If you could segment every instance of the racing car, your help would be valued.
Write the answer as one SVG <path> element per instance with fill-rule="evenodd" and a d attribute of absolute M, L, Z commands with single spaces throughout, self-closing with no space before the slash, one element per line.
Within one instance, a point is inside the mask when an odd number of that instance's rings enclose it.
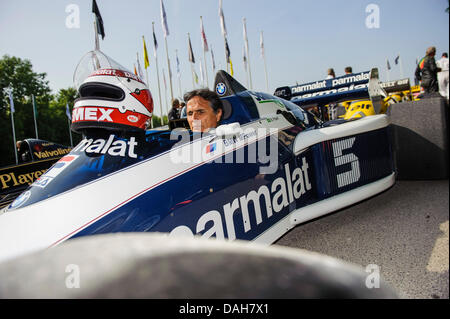
<path fill-rule="evenodd" d="M 273 95 L 248 90 L 225 71 L 217 71 L 214 87 L 222 102 L 223 114 L 219 127 L 204 133 L 179 128 L 163 131 L 147 130 L 153 112 L 153 100 L 149 89 L 141 79 L 100 51 L 92 51 L 83 57 L 75 72 L 74 81 L 80 95 L 74 106 L 72 117 L 72 130 L 83 134 L 84 139 L 0 213 L 0 261 L 33 251 L 55 246 L 73 238 L 98 234 L 125 232 L 162 232 L 174 236 L 198 236 L 232 241 L 236 239 L 270 244 L 297 225 L 348 206 L 384 191 L 395 183 L 395 168 L 389 132 L 389 117 L 382 114 L 349 121 L 341 120 L 323 122 L 291 101 Z M 377 89 L 377 69 L 369 73 L 373 89 Z"/>
<path fill-rule="evenodd" d="M 32 183 L 42 175 L 49 168 L 62 157 L 70 152 L 71 147 L 39 139 L 30 138 L 21 141 L 18 151 L 18 164 L 0 168 L 0 208 L 7 206 L 27 188 Z"/>
<path fill-rule="evenodd" d="M 375 105 L 368 89 L 370 72 L 366 71 L 356 74 L 345 75 L 340 77 L 291 86 L 281 87 L 276 89 L 274 94 L 280 97 L 287 99 L 300 106 L 311 111 L 323 121 L 333 120 L 338 118 L 349 119 L 378 114 L 382 114 L 387 113 L 391 104 L 414 100 L 418 99 L 411 86 L 408 78 L 398 80 L 379 83 L 379 89 L 377 93 L 381 95 L 377 100 Z"/>

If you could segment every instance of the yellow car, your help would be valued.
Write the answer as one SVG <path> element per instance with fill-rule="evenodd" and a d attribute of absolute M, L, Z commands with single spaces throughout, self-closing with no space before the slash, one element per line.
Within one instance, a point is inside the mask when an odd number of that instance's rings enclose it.
<path fill-rule="evenodd" d="M 328 105 L 329 115 L 330 119 L 335 118 L 350 119 L 373 115 L 377 114 L 374 109 L 372 103 L 369 99 L 355 100 L 345 101 L 337 104 L 337 109 L 335 105 Z M 417 96 L 421 93 L 420 86 L 414 86 L 409 90 L 405 90 L 394 92 L 395 88 L 400 86 L 391 85 L 393 86 L 390 90 L 385 88 L 386 91 L 389 92 L 388 96 L 383 99 L 380 113 L 385 114 L 390 104 L 420 100 Z M 403 81 L 401 80 L 396 82 Z"/>

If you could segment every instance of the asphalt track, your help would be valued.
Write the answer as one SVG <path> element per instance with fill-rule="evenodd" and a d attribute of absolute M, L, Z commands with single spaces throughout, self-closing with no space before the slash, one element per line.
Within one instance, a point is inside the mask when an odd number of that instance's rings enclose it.
<path fill-rule="evenodd" d="M 274 244 L 305 249 L 336 257 L 366 267 L 371 264 L 377 265 L 383 278 L 395 289 L 401 298 L 449 298 L 449 180 L 438 181 L 397 181 L 395 185 L 381 194 L 347 208 L 295 227 Z"/>

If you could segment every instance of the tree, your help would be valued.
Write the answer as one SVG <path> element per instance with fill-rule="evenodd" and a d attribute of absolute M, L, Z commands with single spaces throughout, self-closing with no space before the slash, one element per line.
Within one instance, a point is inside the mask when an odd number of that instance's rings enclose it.
<path fill-rule="evenodd" d="M 0 135 L 2 138 L 0 141 L 0 166 L 9 165 L 15 163 L 14 152 L 14 143 L 12 133 L 11 115 L 10 110 L 9 99 L 4 89 L 8 87 L 12 88 L 15 108 L 14 117 L 14 121 L 16 140 L 21 140 L 35 137 L 35 127 L 33 115 L 33 108 L 31 96 L 33 94 L 35 98 L 37 113 L 37 122 L 39 138 L 53 142 L 70 146 L 69 128 L 66 113 L 66 102 L 71 108 L 78 92 L 73 88 L 61 89 L 56 96 L 52 96 L 50 88 L 46 79 L 46 73 L 39 73 L 33 72 L 31 61 L 5 55 L 0 60 Z M 80 140 L 80 136 L 73 133 L 74 144 Z"/>
<path fill-rule="evenodd" d="M 35 95 L 38 103 L 47 103 L 52 99 L 51 91 L 45 78 L 47 74 L 33 72 L 30 60 L 23 60 L 17 57 L 11 57 L 5 54 L 0 61 L 0 135 L 2 139 L 0 143 L 0 152 L 2 155 L 0 159 L 0 165 L 2 165 L 14 163 L 14 144 L 12 134 L 12 126 L 10 118 L 11 115 L 10 110 L 9 99 L 4 89 L 11 86 L 15 107 L 14 120 L 16 139 L 18 140 L 29 137 L 34 137 L 35 135 L 33 115 L 31 99 L 31 94 Z"/>

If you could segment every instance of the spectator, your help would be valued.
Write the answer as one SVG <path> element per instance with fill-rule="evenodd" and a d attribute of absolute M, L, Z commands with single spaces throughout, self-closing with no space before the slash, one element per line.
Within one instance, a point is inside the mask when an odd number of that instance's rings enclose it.
<path fill-rule="evenodd" d="M 447 99 L 449 99 L 449 66 L 448 55 L 445 51 L 445 53 L 443 53 L 441 59 L 436 62 L 437 66 L 441 68 L 441 72 L 438 72 L 438 81 L 439 91 L 441 95 Z"/>
<path fill-rule="evenodd" d="M 181 102 L 181 109 L 180 118 L 186 118 L 187 116 L 186 108 L 186 104 L 185 102 Z"/>
<path fill-rule="evenodd" d="M 436 52 L 436 47 L 429 47 L 426 51 L 426 55 L 418 64 L 415 73 L 415 75 L 421 83 L 421 87 L 425 90 L 425 94 L 436 92 L 439 91 L 437 78 L 437 74 L 441 69 L 437 67 L 434 57 Z"/>
<path fill-rule="evenodd" d="M 345 73 L 346 75 L 351 74 L 353 73 L 352 68 L 353 67 L 349 66 L 345 68 Z"/>
<path fill-rule="evenodd" d="M 335 73 L 333 68 L 329 68 L 327 71 L 327 75 L 326 79 L 331 79 L 336 77 Z"/>
<path fill-rule="evenodd" d="M 168 119 L 171 120 L 176 120 L 180 118 L 179 107 L 180 103 L 178 99 L 174 99 L 172 102 L 172 107 L 168 114 Z"/>

